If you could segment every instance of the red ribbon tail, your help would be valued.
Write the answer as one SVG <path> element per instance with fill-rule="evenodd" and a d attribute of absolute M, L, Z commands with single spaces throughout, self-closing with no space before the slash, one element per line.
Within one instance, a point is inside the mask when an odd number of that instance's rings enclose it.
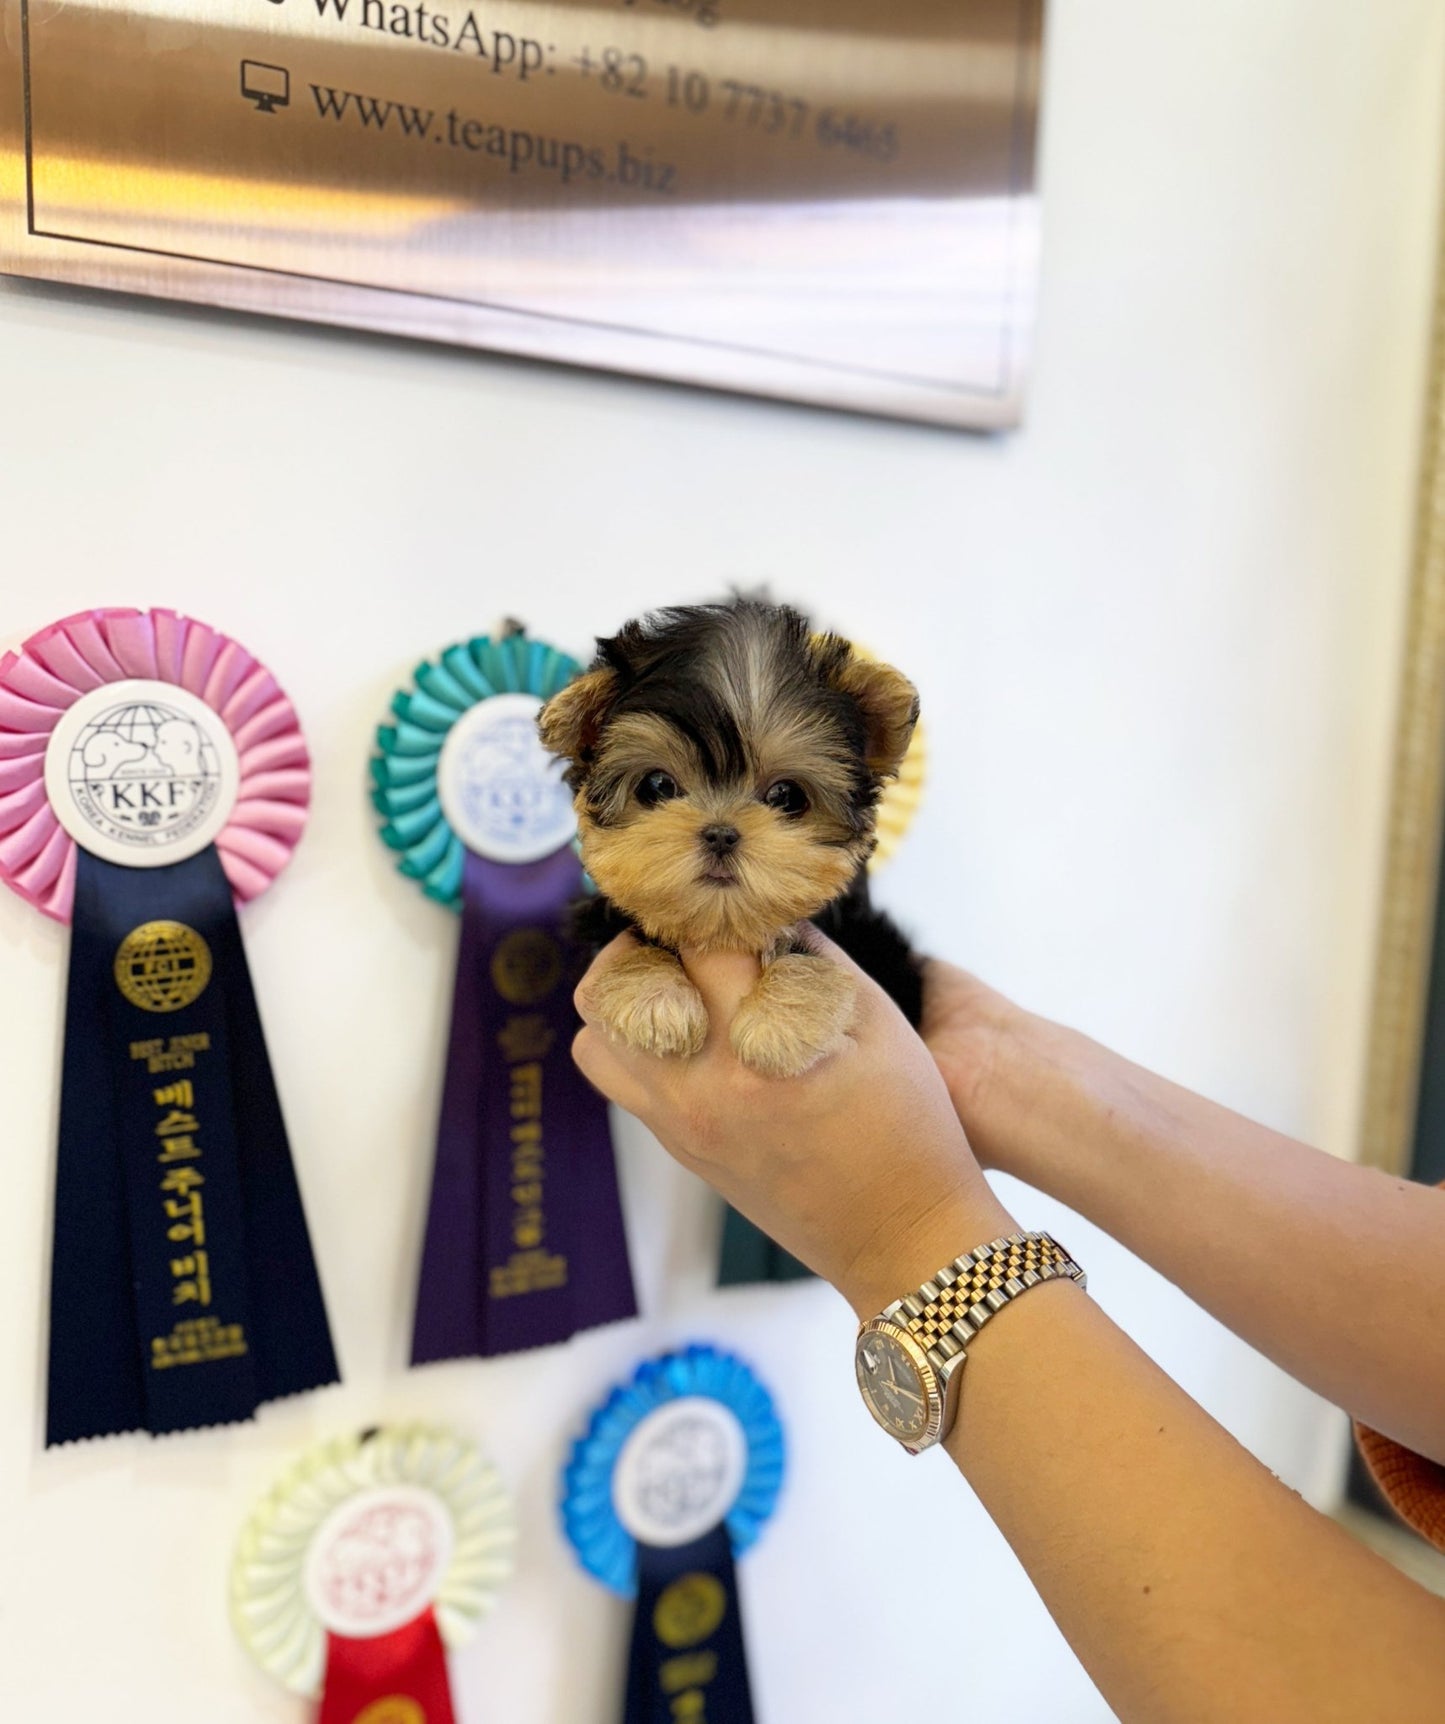
<path fill-rule="evenodd" d="M 329 1634 L 325 1682 L 318 1724 L 455 1724 L 443 1643 L 430 1605 L 418 1618 L 387 1635 L 363 1640 Z"/>

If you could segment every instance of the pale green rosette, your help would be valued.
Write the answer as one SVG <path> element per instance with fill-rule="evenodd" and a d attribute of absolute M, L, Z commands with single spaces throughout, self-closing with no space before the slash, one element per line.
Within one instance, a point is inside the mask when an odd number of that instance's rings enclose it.
<path fill-rule="evenodd" d="M 517 1533 L 512 1503 L 495 1468 L 469 1439 L 445 1428 L 416 1424 L 383 1428 L 322 1443 L 297 1459 L 257 1504 L 241 1532 L 230 1572 L 230 1614 L 239 1639 L 262 1669 L 296 1694 L 315 1695 L 321 1691 L 326 1664 L 327 1632 L 307 1592 L 306 1570 L 311 1544 L 340 1505 L 365 1494 L 403 1485 L 433 1497 L 450 1526 L 453 1546 L 432 1602 L 443 1643 L 450 1649 L 463 1645 L 493 1608 L 513 1571 Z"/>

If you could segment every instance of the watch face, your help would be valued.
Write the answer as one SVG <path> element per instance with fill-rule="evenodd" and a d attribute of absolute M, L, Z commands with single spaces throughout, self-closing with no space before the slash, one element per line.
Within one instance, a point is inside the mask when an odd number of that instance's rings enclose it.
<path fill-rule="evenodd" d="M 929 1427 L 930 1396 L 922 1373 L 902 1341 L 886 1330 L 874 1330 L 861 1335 L 856 1350 L 856 1370 L 860 1389 L 875 1420 L 900 1442 L 913 1443 L 924 1437 Z"/>

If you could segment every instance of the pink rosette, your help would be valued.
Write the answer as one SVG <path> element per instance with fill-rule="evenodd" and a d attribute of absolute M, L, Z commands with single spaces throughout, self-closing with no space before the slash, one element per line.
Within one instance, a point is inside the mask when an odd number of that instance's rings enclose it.
<path fill-rule="evenodd" d="M 47 745 L 60 716 L 81 696 L 108 683 L 140 678 L 171 683 L 200 699 L 220 717 L 233 738 L 239 758 L 240 784 L 235 804 L 215 844 L 236 901 L 246 902 L 264 891 L 289 860 L 306 822 L 311 782 L 309 757 L 293 705 L 267 670 L 238 643 L 206 625 L 163 609 L 144 611 L 115 608 L 78 613 L 32 635 L 17 652 L 0 656 L 0 880 L 55 920 L 70 921 L 76 868 L 76 843 L 60 824 L 47 798 L 44 777 Z"/>

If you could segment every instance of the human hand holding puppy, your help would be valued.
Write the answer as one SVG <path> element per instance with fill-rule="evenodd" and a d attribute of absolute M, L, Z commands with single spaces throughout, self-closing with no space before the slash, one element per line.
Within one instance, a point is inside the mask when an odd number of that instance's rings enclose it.
<path fill-rule="evenodd" d="M 741 1062 L 735 1051 L 735 1024 L 757 987 L 759 962 L 744 954 L 682 952 L 681 968 L 702 1002 L 707 1033 L 690 1060 L 660 1060 L 617 1037 L 601 1003 L 613 998 L 614 979 L 648 949 L 624 934 L 600 955 L 576 993 L 583 1024 L 573 1054 L 586 1077 L 614 1102 L 640 1118 L 678 1160 L 703 1177 L 777 1241 L 840 1289 L 860 1315 L 870 1315 L 971 1243 L 1015 1231 L 1015 1224 L 988 1188 L 967 1143 L 943 1080 L 929 1052 L 882 990 L 823 937 L 810 930 L 808 960 L 840 977 L 852 1002 L 849 1029 L 839 1037 L 833 1055 L 791 1083 L 777 1083 Z"/>

